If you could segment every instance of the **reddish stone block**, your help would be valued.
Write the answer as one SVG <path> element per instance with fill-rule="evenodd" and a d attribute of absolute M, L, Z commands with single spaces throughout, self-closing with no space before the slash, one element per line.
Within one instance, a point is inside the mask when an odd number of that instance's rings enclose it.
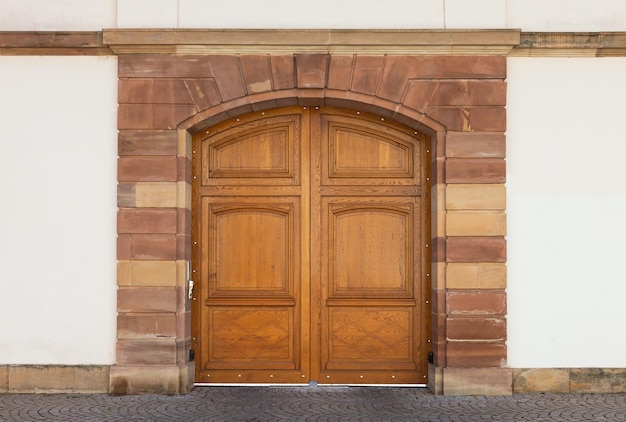
<path fill-rule="evenodd" d="M 240 63 L 236 55 L 213 55 L 206 57 L 209 61 L 212 74 L 215 78 L 222 100 L 225 101 L 245 96 L 246 92 L 244 83 L 241 76 Z"/>
<path fill-rule="evenodd" d="M 132 78 L 130 79 L 121 79 L 119 83 L 119 103 L 126 103 L 144 104 L 151 103 L 176 104 L 191 104 L 191 98 L 182 79 L 167 79 L 163 78 L 155 79 L 148 79 Z"/>
<path fill-rule="evenodd" d="M 125 313 L 118 316 L 117 327 L 118 338 L 139 338 L 162 337 L 176 337 L 177 329 L 177 316 L 173 313 L 145 313 L 131 314 Z"/>
<path fill-rule="evenodd" d="M 118 211 L 118 233 L 176 233 L 177 225 L 177 213 L 176 209 L 123 209 Z"/>
<path fill-rule="evenodd" d="M 468 368 L 475 367 L 501 367 L 505 365 L 507 357 L 507 346 L 502 342 L 453 342 L 448 342 L 446 349 L 447 367 L 464 367 Z"/>
<path fill-rule="evenodd" d="M 192 179 L 192 167 L 191 160 L 186 157 L 177 157 L 178 164 L 177 171 L 177 180 L 186 182 L 191 183 Z"/>
<path fill-rule="evenodd" d="M 177 211 L 177 233 L 182 234 L 186 234 L 191 235 L 191 231 L 192 213 L 190 209 L 183 208 L 179 208 L 175 211 Z"/>
<path fill-rule="evenodd" d="M 445 181 L 448 183 L 504 183 L 506 180 L 506 164 L 504 158 L 448 158 L 445 163 Z"/>
<path fill-rule="evenodd" d="M 502 132 L 506 132 L 506 109 L 503 107 L 474 107 L 469 110 L 469 126 L 472 131 L 481 131 Z"/>
<path fill-rule="evenodd" d="M 271 70 L 269 60 L 269 56 L 265 55 L 242 55 L 239 57 L 240 61 L 246 90 L 249 95 L 261 92 L 272 91 L 272 83 Z"/>
<path fill-rule="evenodd" d="M 506 105 L 506 85 L 504 81 L 500 80 L 450 80 L 446 81 L 439 81 L 429 100 L 430 105 L 457 106 L 491 106 L 495 105 L 502 106 Z"/>
<path fill-rule="evenodd" d="M 131 255 L 130 250 L 130 234 L 118 234 L 117 241 L 117 260 L 129 260 Z"/>
<path fill-rule="evenodd" d="M 500 290 L 471 291 L 457 290 L 448 290 L 446 296 L 446 307 L 448 315 L 479 315 L 483 316 L 490 315 L 506 315 L 506 295 L 504 291 Z M 450 332 L 447 336 L 450 337 Z"/>
<path fill-rule="evenodd" d="M 134 104 L 131 105 L 127 104 L 120 104 L 118 107 L 118 129 L 122 130 L 125 129 L 153 129 L 153 109 L 151 105 L 147 104 L 142 104 L 138 105 Z"/>
<path fill-rule="evenodd" d="M 438 367 L 443 367 L 447 366 L 446 351 L 447 345 L 447 341 L 441 340 L 443 341 L 432 342 L 431 347 L 433 354 L 433 364 Z"/>
<path fill-rule="evenodd" d="M 453 317 L 446 320 L 446 335 L 449 340 L 494 340 L 505 341 L 507 336 L 506 325 L 506 320 L 503 318 L 477 317 Z"/>
<path fill-rule="evenodd" d="M 177 134 L 176 130 L 149 130 L 143 131 L 127 130 L 119 131 L 118 140 L 118 153 L 120 156 L 131 155 L 177 155 Z"/>
<path fill-rule="evenodd" d="M 117 301 L 118 303 L 118 312 L 125 313 L 131 312 L 138 313 L 170 312 L 175 313 L 177 304 L 176 289 L 173 287 L 122 287 L 118 289 Z"/>
<path fill-rule="evenodd" d="M 408 80 L 408 87 L 406 95 L 403 100 L 403 104 L 420 112 L 425 113 L 431 104 L 431 99 L 438 85 L 438 82 L 425 80 Z"/>
<path fill-rule="evenodd" d="M 379 80 L 385 57 L 383 56 L 365 56 L 357 55 L 355 62 L 354 71 L 352 79 L 352 90 L 358 92 L 375 95 L 377 90 Z"/>
<path fill-rule="evenodd" d="M 327 87 L 330 89 L 349 90 L 351 85 L 352 79 L 354 56 L 350 55 L 331 55 L 330 60 L 328 80 Z"/>
<path fill-rule="evenodd" d="M 475 262 L 490 263 L 495 263 L 506 262 L 506 240 L 501 237 L 448 237 L 446 244 L 446 262 L 462 262 L 471 263 Z"/>
<path fill-rule="evenodd" d="M 210 107 L 222 103 L 215 80 L 212 78 L 206 78 L 204 79 L 196 78 L 194 79 L 185 79 L 185 84 L 194 104 L 198 110 L 204 110 Z"/>
<path fill-rule="evenodd" d="M 175 260 L 177 256 L 176 234 L 138 234 L 136 235 L 132 235 L 130 241 L 130 259 L 147 260 Z"/>
<path fill-rule="evenodd" d="M 205 57 L 193 55 L 189 56 L 182 55 L 154 54 L 123 54 L 118 56 L 118 73 L 120 78 L 128 77 L 147 78 L 204 78 L 214 76 L 211 62 Z"/>
<path fill-rule="evenodd" d="M 447 157 L 487 158 L 504 158 L 506 154 L 505 151 L 506 145 L 504 133 L 488 132 L 448 132 L 446 138 L 446 145 L 445 149 Z"/>
<path fill-rule="evenodd" d="M 444 314 L 447 312 L 446 303 L 446 290 L 441 290 L 433 289 L 431 294 L 432 300 L 432 314 Z"/>
<path fill-rule="evenodd" d="M 118 160 L 118 181 L 122 182 L 127 181 L 177 181 L 177 156 L 167 157 L 120 157 Z"/>
<path fill-rule="evenodd" d="M 506 56 L 415 56 L 389 55 L 386 60 L 379 91 L 379 96 L 399 103 L 406 88 L 406 81 L 417 79 L 506 79 Z"/>
<path fill-rule="evenodd" d="M 437 237 L 432 239 L 432 247 L 431 251 L 432 255 L 431 258 L 433 262 L 445 262 L 446 256 L 446 248 L 445 250 L 446 242 L 446 238 Z M 437 218 L 436 216 L 432 218 Z"/>
<path fill-rule="evenodd" d="M 179 311 L 176 315 L 176 324 L 177 338 L 184 338 L 188 336 L 191 332 L 191 311 Z"/>
<path fill-rule="evenodd" d="M 295 56 L 290 54 L 291 55 L 274 55 L 270 56 L 270 62 L 273 82 L 275 90 L 293 89 L 296 85 L 295 80 Z"/>
<path fill-rule="evenodd" d="M 329 55 L 325 54 L 296 54 L 296 72 L 297 88 L 325 88 L 328 70 L 329 60 Z"/>
<path fill-rule="evenodd" d="M 430 106 L 427 111 L 428 116 L 444 126 L 449 131 L 470 131 L 470 111 L 468 108 L 452 107 L 439 106 L 435 107 Z"/>
<path fill-rule="evenodd" d="M 430 174 L 431 180 L 429 181 L 431 186 L 433 187 L 438 184 L 444 183 L 445 179 L 445 161 L 444 157 L 440 157 L 435 159 L 435 160 L 431 165 L 430 170 Z"/>
<path fill-rule="evenodd" d="M 183 121 L 193 116 L 197 111 L 193 105 L 153 105 L 153 129 L 175 129 Z"/>
<path fill-rule="evenodd" d="M 156 339 L 122 339 L 118 340 L 116 348 L 116 359 L 118 365 L 163 365 L 176 365 L 176 344 L 174 339 L 164 338 Z"/>
<path fill-rule="evenodd" d="M 191 260 L 191 234 L 178 234 L 176 238 L 177 246 L 176 259 L 185 260 Z"/>

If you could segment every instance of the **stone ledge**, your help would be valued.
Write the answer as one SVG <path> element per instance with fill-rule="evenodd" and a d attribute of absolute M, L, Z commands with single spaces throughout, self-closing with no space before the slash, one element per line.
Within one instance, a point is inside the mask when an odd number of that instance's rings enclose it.
<path fill-rule="evenodd" d="M 7 387 L 6 392 L 12 393 L 107 393 L 109 381 L 109 366 L 97 366 L 93 365 L 77 366 L 55 365 L 6 365 L 6 371 Z M 0 391 L 2 386 L 2 369 L 0 369 Z"/>
<path fill-rule="evenodd" d="M 510 51 L 510 56 L 565 57 L 622 57 L 626 55 L 626 33 L 622 32 L 527 32 L 521 33 L 519 45 Z"/>
<path fill-rule="evenodd" d="M 517 394 L 536 393 L 626 393 L 626 368 L 538 368 L 536 369 L 515 369 L 513 375 L 513 392 Z"/>
<path fill-rule="evenodd" d="M 6 32 L 0 31 L 0 55 L 112 55 L 113 53 L 109 47 L 103 44 L 103 36 L 102 32 L 74 32 L 62 31 L 54 32 L 50 31 L 46 32 L 32 31 L 14 31 Z"/>

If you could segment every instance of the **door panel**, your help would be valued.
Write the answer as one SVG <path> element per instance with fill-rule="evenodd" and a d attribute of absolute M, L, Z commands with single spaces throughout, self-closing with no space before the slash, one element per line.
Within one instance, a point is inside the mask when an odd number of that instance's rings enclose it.
<path fill-rule="evenodd" d="M 293 107 L 245 116 L 222 124 L 194 138 L 193 173 L 200 176 L 194 183 L 193 215 L 194 235 L 193 264 L 197 285 L 193 308 L 193 327 L 197 382 L 360 383 L 426 383 L 428 337 L 430 309 L 427 304 L 429 258 L 423 245 L 428 233 L 426 189 L 422 186 L 424 139 L 419 133 L 373 116 L 340 109 Z"/>

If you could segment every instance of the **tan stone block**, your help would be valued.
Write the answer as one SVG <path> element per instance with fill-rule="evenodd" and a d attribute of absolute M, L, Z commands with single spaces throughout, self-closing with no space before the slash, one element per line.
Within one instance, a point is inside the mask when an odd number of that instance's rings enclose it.
<path fill-rule="evenodd" d="M 431 203 L 434 207 L 433 212 L 440 210 L 446 210 L 446 200 L 445 202 L 446 194 L 446 185 L 442 184 L 436 184 L 431 190 Z"/>
<path fill-rule="evenodd" d="M 437 262 L 432 264 L 432 276 L 431 281 L 432 289 L 440 290 L 444 290 L 446 287 L 446 278 L 447 268 L 445 262 Z"/>
<path fill-rule="evenodd" d="M 507 281 L 506 264 L 486 264 L 480 263 L 476 264 L 454 263 L 449 263 L 446 267 L 446 287 L 452 289 L 502 289 L 506 288 Z"/>
<path fill-rule="evenodd" d="M 451 210 L 502 210 L 506 209 L 506 190 L 504 185 L 500 184 L 460 184 L 456 185 L 447 185 L 446 192 L 446 209 Z"/>
<path fill-rule="evenodd" d="M 512 395 L 512 369 L 504 368 L 444 368 L 443 371 L 444 378 L 443 383 L 443 393 L 448 396 L 471 395 Z"/>
<path fill-rule="evenodd" d="M 192 159 L 192 139 L 191 135 L 188 131 L 180 128 L 177 132 L 177 156 Z"/>
<path fill-rule="evenodd" d="M 431 220 L 431 237 L 437 237 L 444 238 L 446 235 L 446 227 L 447 213 L 444 209 L 435 213 L 433 218 Z"/>
<path fill-rule="evenodd" d="M 1 365 L 0 368 L 0 393 L 2 393 L 7 392 L 8 388 L 8 375 L 9 371 L 7 365 Z"/>
<path fill-rule="evenodd" d="M 626 369 L 622 368 L 572 368 L 570 371 L 570 388 L 572 393 L 626 393 Z"/>
<path fill-rule="evenodd" d="M 109 375 L 109 366 L 66 366 L 52 365 L 48 366 L 32 365 L 9 365 L 8 370 L 8 392 L 14 393 L 108 393 Z"/>
<path fill-rule="evenodd" d="M 163 287 L 171 286 L 172 287 L 176 286 L 177 280 L 177 266 L 176 261 L 135 261 L 124 262 L 124 266 L 128 266 L 128 283 L 124 285 Z M 118 284 L 123 285 L 120 281 L 118 274 Z M 118 273 L 120 265 L 118 263 Z"/>
<path fill-rule="evenodd" d="M 181 385 L 188 375 L 187 366 L 180 368 L 176 365 L 120 366 L 118 365 L 111 367 L 110 384 L 109 388 L 111 394 L 116 395 L 139 394 L 179 394 L 187 391 L 181 391 Z"/>
<path fill-rule="evenodd" d="M 443 368 L 437 367 L 433 364 L 428 364 L 428 387 L 431 392 L 436 395 L 443 395 Z"/>
<path fill-rule="evenodd" d="M 126 260 L 127 261 L 118 261 L 117 266 L 117 284 L 121 286 L 131 285 L 130 268 L 130 261 Z"/>
<path fill-rule="evenodd" d="M 539 368 L 537 369 L 515 369 L 513 376 L 513 390 L 516 394 L 539 393 L 570 393 L 570 377 L 568 369 Z"/>
<path fill-rule="evenodd" d="M 192 189 L 191 184 L 180 180 L 177 184 L 177 207 L 180 208 L 191 209 L 191 201 Z"/>
<path fill-rule="evenodd" d="M 489 212 L 481 211 L 448 211 L 446 215 L 446 236 L 506 236 L 506 214 L 502 211 L 493 211 Z"/>
<path fill-rule="evenodd" d="M 156 207 L 177 207 L 178 192 L 177 183 L 175 182 L 142 182 L 135 185 L 135 205 L 138 207 Z"/>

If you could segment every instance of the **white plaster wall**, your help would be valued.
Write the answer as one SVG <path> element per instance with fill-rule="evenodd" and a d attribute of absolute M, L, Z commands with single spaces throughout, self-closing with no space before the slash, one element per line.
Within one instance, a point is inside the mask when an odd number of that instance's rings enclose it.
<path fill-rule="evenodd" d="M 0 349 L 0 364 L 112 364 L 115 359 L 116 324 L 116 178 L 117 134 L 116 127 L 117 59 L 113 57 L 0 57 L 0 188 L 3 203 L 0 221 Z"/>
<path fill-rule="evenodd" d="M 512 367 L 626 367 L 626 338 L 622 335 L 626 318 L 626 272 L 624 268 L 624 240 L 626 235 L 626 133 L 623 128 L 626 111 L 626 58 L 508 58 L 507 151 L 508 277 L 508 364 Z"/>
<path fill-rule="evenodd" d="M 624 31 L 626 23 L 626 2 L 621 0 L 388 0 L 383 3 L 358 0 L 321 0 L 306 2 L 295 2 L 290 0 L 78 0 L 0 0 L 0 31 L 25 30 L 74 30 L 100 30 L 104 28 L 346 28 L 519 28 L 525 31 Z"/>
<path fill-rule="evenodd" d="M 524 31 L 566 31 L 592 32 L 597 31 L 626 31 L 626 1 L 622 0 L 506 0 L 506 27 L 511 28 L 520 28 Z"/>
<path fill-rule="evenodd" d="M 105 28 L 111 28 L 116 26 L 116 6 L 117 0 L 0 0 L 0 31 L 99 31 Z"/>

